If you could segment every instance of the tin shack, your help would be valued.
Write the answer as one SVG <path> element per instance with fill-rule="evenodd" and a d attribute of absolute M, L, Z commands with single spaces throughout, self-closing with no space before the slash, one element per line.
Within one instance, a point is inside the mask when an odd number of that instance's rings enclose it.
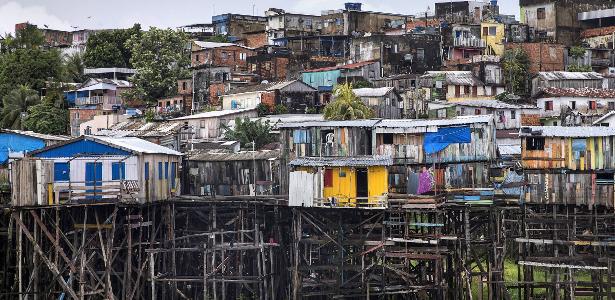
<path fill-rule="evenodd" d="M 14 206 L 55 205 L 73 203 L 109 202 L 122 201 L 143 203 L 168 199 L 179 194 L 180 182 L 178 177 L 182 154 L 168 148 L 135 137 L 117 138 L 94 136 L 84 136 L 32 152 L 24 158 L 15 162 L 11 171 L 12 185 L 12 198 Z"/>
<path fill-rule="evenodd" d="M 598 205 L 610 207 L 614 206 L 615 166 L 615 128 L 607 127 L 577 127 L 544 126 L 540 127 L 523 127 L 520 131 L 520 136 L 522 140 L 522 164 L 524 169 L 527 185 L 525 196 L 525 201 L 529 203 L 546 203 L 591 206 Z"/>

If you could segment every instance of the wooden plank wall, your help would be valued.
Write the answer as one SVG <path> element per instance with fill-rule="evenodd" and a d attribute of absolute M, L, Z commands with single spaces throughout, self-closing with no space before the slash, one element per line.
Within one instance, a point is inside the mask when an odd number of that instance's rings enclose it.
<path fill-rule="evenodd" d="M 545 138 L 545 143 L 544 150 L 527 150 L 527 138 L 522 139 L 522 159 L 523 167 L 527 169 L 567 169 L 576 171 L 599 170 L 610 170 L 615 169 L 615 152 L 614 137 L 606 137 L 580 138 L 582 139 L 553 137 L 554 138 Z M 585 146 L 583 150 L 580 150 L 579 145 Z"/>
<path fill-rule="evenodd" d="M 529 203 L 556 204 L 586 205 L 590 207 L 597 205 L 610 207 L 614 207 L 614 197 L 615 187 L 612 182 L 599 185 L 596 174 L 563 174 L 559 173 L 555 174 L 543 173 L 544 174 L 526 173 L 526 180 L 528 183 L 525 195 L 525 201 Z"/>

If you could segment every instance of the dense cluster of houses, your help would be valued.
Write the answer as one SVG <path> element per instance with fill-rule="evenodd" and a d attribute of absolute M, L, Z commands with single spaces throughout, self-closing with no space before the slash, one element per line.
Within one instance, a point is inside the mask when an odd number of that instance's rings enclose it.
<path fill-rule="evenodd" d="M 11 182 L 14 201 L 22 205 L 44 205 L 75 201 L 121 200 L 142 202 L 162 200 L 181 195 L 231 196 L 288 194 L 290 206 L 386 207 L 389 194 L 434 195 L 454 189 L 499 187 L 528 201 L 553 201 L 613 205 L 614 174 L 612 164 L 615 117 L 615 2 L 584 0 L 520 0 L 521 19 L 500 12 L 497 0 L 489 1 L 449 1 L 435 3 L 435 9 L 415 16 L 363 10 L 360 3 L 346 3 L 344 8 L 311 15 L 271 8 L 261 16 L 230 14 L 213 16 L 211 23 L 187 25 L 179 28 L 190 35 L 190 76 L 178 80 L 176 96 L 157 100 L 154 120 L 145 121 L 142 103 L 129 103 L 121 95 L 134 87 L 129 80 L 136 70 L 124 68 L 85 69 L 89 79 L 64 94 L 70 105 L 70 137 L 50 137 L 29 132 L 5 131 L 0 134 L 7 180 Z M 335 86 L 352 82 L 355 95 L 375 112 L 370 120 L 324 121 L 322 109 L 336 98 Z M 223 137 L 225 129 L 234 125 L 237 117 L 271 122 L 276 141 L 258 150 Z M 512 74 L 506 72 L 505 53 L 512 49 L 523 49 L 529 62 L 523 95 L 511 94 Z M 90 31 L 63 34 L 44 29 L 48 46 L 82 47 Z M 521 182 L 529 184 L 526 195 L 511 187 Z M 570 55 L 572 47 L 586 49 L 582 57 Z M 223 36 L 227 42 L 214 42 L 210 38 Z"/>

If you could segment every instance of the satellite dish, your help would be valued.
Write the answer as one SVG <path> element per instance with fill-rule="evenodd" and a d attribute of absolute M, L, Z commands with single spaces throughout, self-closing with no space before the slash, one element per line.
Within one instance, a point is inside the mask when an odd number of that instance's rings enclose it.
<path fill-rule="evenodd" d="M 260 83 L 263 84 L 267 84 L 270 83 L 266 80 L 264 80 Z"/>

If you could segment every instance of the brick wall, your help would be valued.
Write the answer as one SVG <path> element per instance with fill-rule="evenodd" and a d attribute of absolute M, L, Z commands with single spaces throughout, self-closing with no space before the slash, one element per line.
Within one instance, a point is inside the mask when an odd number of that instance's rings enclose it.
<path fill-rule="evenodd" d="M 275 92 L 266 92 L 261 95 L 261 103 L 265 104 L 271 108 L 273 108 L 276 104 L 276 96 Z"/>
<path fill-rule="evenodd" d="M 250 71 L 261 76 L 263 80 L 276 81 L 282 81 L 287 80 L 289 63 L 289 59 L 285 57 L 273 57 L 269 60 L 261 61 L 250 63 L 249 68 Z"/>
<path fill-rule="evenodd" d="M 535 74 L 539 72 L 558 71 L 565 71 L 565 46 L 560 44 L 542 43 L 516 43 L 512 44 L 507 44 L 506 49 L 521 48 L 528 54 L 530 61 L 530 66 L 529 73 Z"/>
<path fill-rule="evenodd" d="M 268 44 L 267 34 L 264 30 L 263 32 L 247 33 L 244 40 L 245 46 L 252 48 L 258 48 L 264 46 Z"/>
<path fill-rule="evenodd" d="M 191 63 L 193 67 L 204 64 L 210 64 L 214 66 L 224 66 L 229 67 L 234 71 L 246 70 L 247 66 L 247 57 L 255 55 L 253 50 L 252 50 L 237 46 L 230 46 L 226 47 L 222 47 L 210 49 L 193 51 L 191 54 Z"/>
<path fill-rule="evenodd" d="M 226 84 L 224 83 L 211 83 L 209 88 L 210 98 L 210 104 L 213 105 L 219 105 L 220 102 L 219 95 L 224 95 L 226 92 Z"/>
<path fill-rule="evenodd" d="M 192 79 L 179 79 L 177 83 L 178 87 L 177 88 L 179 94 L 182 95 L 191 95 L 192 93 Z"/>

